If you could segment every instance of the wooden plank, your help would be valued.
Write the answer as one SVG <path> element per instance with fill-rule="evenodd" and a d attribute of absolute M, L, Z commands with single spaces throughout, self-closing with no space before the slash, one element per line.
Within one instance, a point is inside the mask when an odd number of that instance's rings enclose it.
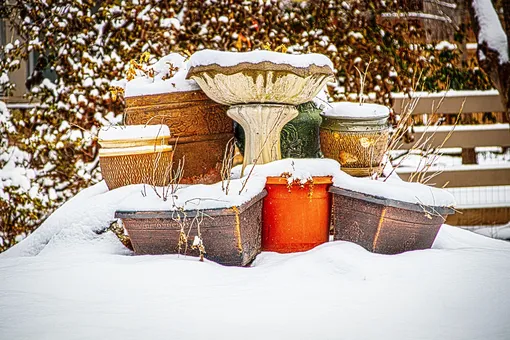
<path fill-rule="evenodd" d="M 488 166 L 474 165 L 464 165 L 443 169 L 443 172 L 431 179 L 428 184 L 433 184 L 437 187 L 442 187 L 446 185 L 451 188 L 458 187 L 498 186 L 501 185 L 510 185 L 510 164 L 497 164 Z M 405 168 L 399 168 L 395 171 L 403 180 L 408 181 L 415 169 Z M 425 176 L 431 175 L 441 170 L 437 168 L 431 168 Z"/>
<path fill-rule="evenodd" d="M 489 124 L 485 125 L 461 125 L 455 126 L 421 127 L 415 127 L 414 130 L 415 141 L 418 142 L 423 134 L 422 142 L 430 138 L 428 144 L 435 148 L 440 146 L 452 130 L 454 131 L 450 137 L 443 146 L 445 148 L 455 147 L 470 148 L 496 146 L 506 147 L 510 146 L 510 126 L 507 124 Z M 406 150 L 410 149 L 415 145 L 412 143 L 402 145 L 399 149 Z"/>
<path fill-rule="evenodd" d="M 466 226 L 489 225 L 502 225 L 508 223 L 510 220 L 510 207 L 498 207 L 494 208 L 485 208 L 463 209 L 459 210 L 459 212 L 453 215 L 448 216 L 446 222 L 448 224 L 456 226 Z"/>
<path fill-rule="evenodd" d="M 419 98 L 419 99 L 413 111 L 413 115 L 438 113 L 445 114 L 458 114 L 462 107 L 462 103 L 465 101 L 462 113 L 491 112 L 501 112 L 505 111 L 497 90 L 490 90 L 486 91 L 452 91 L 435 93 L 421 92 L 417 92 L 413 93 L 413 98 Z M 409 98 L 409 95 L 401 93 L 392 93 L 391 96 L 394 100 L 393 109 L 395 113 L 402 113 L 404 109 L 413 99 Z M 444 99 L 441 103 L 442 97 Z"/>

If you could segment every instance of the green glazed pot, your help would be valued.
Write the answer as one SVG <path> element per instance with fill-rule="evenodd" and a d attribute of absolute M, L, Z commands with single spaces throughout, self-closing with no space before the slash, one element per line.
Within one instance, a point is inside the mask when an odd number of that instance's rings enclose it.
<path fill-rule="evenodd" d="M 298 116 L 285 125 L 282 130 L 280 137 L 282 158 L 322 158 L 320 147 L 320 128 L 322 121 L 320 114 L 323 111 L 312 102 L 308 102 L 297 106 L 299 112 Z M 244 155 L 244 148 L 245 138 L 244 131 L 239 124 L 235 124 L 235 135 L 239 149 Z"/>

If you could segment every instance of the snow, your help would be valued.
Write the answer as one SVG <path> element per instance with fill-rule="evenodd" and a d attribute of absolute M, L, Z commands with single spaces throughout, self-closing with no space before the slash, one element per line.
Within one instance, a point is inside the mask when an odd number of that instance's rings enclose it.
<path fill-rule="evenodd" d="M 436 188 L 418 183 L 411 183 L 390 178 L 385 181 L 381 180 L 373 180 L 369 178 L 354 178 L 342 172 L 342 176 L 335 177 L 333 184 L 338 187 L 353 191 L 365 193 L 374 196 L 427 206 L 434 207 L 454 207 L 456 204 L 454 196 L 446 190 Z"/>
<path fill-rule="evenodd" d="M 472 5 L 480 27 L 480 30 L 478 36 L 478 44 L 480 45 L 486 43 L 489 48 L 495 51 L 499 54 L 499 60 L 500 64 L 509 62 L 509 49 L 507 37 L 491 0 L 472 0 Z"/>
<path fill-rule="evenodd" d="M 435 45 L 435 49 L 438 50 L 448 49 L 449 50 L 454 50 L 458 47 L 457 46 L 456 44 L 453 44 L 447 41 L 442 41 Z"/>
<path fill-rule="evenodd" d="M 39 229 L 15 246 L 0 255 L 0 327 L 4 339 L 188 339 L 192 338 L 251 339 L 453 339 L 509 339 L 510 325 L 507 318 L 510 313 L 510 243 L 492 239 L 465 230 L 443 225 L 432 249 L 405 253 L 393 256 L 373 254 L 352 243 L 340 241 L 330 242 L 307 252 L 291 254 L 261 253 L 250 268 L 224 267 L 206 260 L 200 263 L 197 258 L 181 255 L 145 256 L 131 256 L 111 232 L 102 232 L 114 219 L 114 211 L 130 199 L 130 194 L 140 190 L 138 185 L 107 191 L 104 182 L 83 191 L 48 218 Z"/>
<path fill-rule="evenodd" d="M 482 96 L 499 96 L 499 92 L 496 90 L 447 90 L 449 91 L 431 92 L 424 92 L 418 91 L 409 93 L 395 92 L 391 92 L 391 97 L 395 99 L 399 99 L 404 98 L 404 99 L 413 98 L 421 98 L 425 97 L 432 98 L 455 97 L 459 97 L 461 98 L 465 97 Z"/>
<path fill-rule="evenodd" d="M 104 141 L 129 140 L 145 139 L 149 138 L 166 137 L 170 137 L 170 131 L 167 125 L 162 125 L 158 124 L 156 125 L 136 125 L 124 126 L 120 125 L 104 127 L 101 129 L 98 135 L 99 142 Z"/>
<path fill-rule="evenodd" d="M 334 102 L 329 104 L 332 106 L 326 110 L 322 114 L 323 116 L 342 119 L 354 119 L 358 120 L 360 119 L 364 120 L 379 119 L 385 118 L 389 116 L 389 108 L 383 105 L 363 103 L 363 104 L 351 102 Z"/>
<path fill-rule="evenodd" d="M 201 89 L 194 80 L 189 80 L 185 79 L 188 69 L 187 63 L 182 55 L 175 53 L 171 53 L 150 66 L 154 71 L 154 77 L 150 77 L 144 74 L 142 75 L 139 74 L 135 79 L 126 82 L 125 89 L 125 97 L 149 95 L 175 92 L 196 91 Z M 171 65 L 178 68 L 176 72 L 170 78 L 170 67 Z M 116 84 L 122 87 L 122 82 Z"/>
<path fill-rule="evenodd" d="M 410 183 L 402 181 L 399 179 L 389 178 L 385 181 L 368 178 L 357 178 L 349 175 L 340 170 L 340 165 L 337 161 L 330 159 L 285 159 L 261 165 L 256 165 L 252 172 L 253 165 L 247 166 L 244 171 L 244 176 L 278 177 L 282 175 L 286 176 L 289 184 L 295 181 L 299 181 L 303 184 L 312 179 L 313 176 L 331 176 L 333 181 L 333 185 L 337 187 L 353 191 L 364 193 L 375 196 L 434 207 L 451 207 L 455 206 L 455 200 L 452 194 L 445 190 L 428 186 L 418 183 Z M 234 177 L 239 177 L 242 167 L 238 166 L 231 170 Z"/>
<path fill-rule="evenodd" d="M 247 202 L 263 191 L 267 179 L 259 177 L 236 179 L 230 181 L 228 194 L 223 191 L 221 182 L 210 185 L 198 185 L 179 186 L 174 193 L 168 192 L 167 200 L 164 200 L 160 197 L 164 197 L 163 188 L 153 188 L 149 186 L 142 186 L 140 190 L 131 192 L 123 203 L 118 205 L 119 210 L 128 211 L 153 211 L 176 210 L 200 210 L 229 208 L 234 206 L 238 207 Z"/>
<path fill-rule="evenodd" d="M 466 226 L 461 228 L 469 230 L 480 235 L 483 235 L 491 238 L 503 240 L 510 240 L 510 222 L 504 225 L 481 226 Z"/>
<path fill-rule="evenodd" d="M 418 12 L 398 12 L 400 13 L 392 12 L 384 12 L 386 13 L 381 13 L 382 18 L 418 18 L 434 20 L 446 22 L 451 23 L 452 19 L 447 16 L 437 15 L 428 13 Z"/>
<path fill-rule="evenodd" d="M 438 132 L 449 132 L 453 130 L 457 132 L 464 131 L 478 131 L 482 130 L 489 131 L 508 131 L 508 124 L 502 123 L 497 123 L 495 124 L 491 124 L 455 125 L 457 126 L 448 125 L 424 126 L 419 126 L 413 127 L 414 132 L 418 133 L 431 132 L 431 133 Z"/>
<path fill-rule="evenodd" d="M 334 70 L 333 64 L 327 56 L 315 53 L 295 55 L 263 50 L 259 50 L 248 52 L 226 52 L 206 49 L 197 52 L 192 55 L 189 62 L 189 68 L 194 67 L 212 65 L 216 64 L 223 67 L 235 66 L 241 63 L 248 63 L 255 64 L 265 62 L 271 62 L 275 64 L 287 64 L 299 68 L 305 68 L 312 65 L 321 66 L 327 66 Z"/>

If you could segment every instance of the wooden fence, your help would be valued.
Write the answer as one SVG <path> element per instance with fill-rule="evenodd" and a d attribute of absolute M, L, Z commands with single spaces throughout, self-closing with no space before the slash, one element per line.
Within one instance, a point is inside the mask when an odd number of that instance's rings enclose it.
<path fill-rule="evenodd" d="M 501 147 L 505 149 L 510 147 L 510 126 L 506 123 L 495 124 L 465 125 L 445 125 L 414 128 L 415 141 L 429 139 L 428 144 L 434 148 L 461 148 L 463 164 L 457 166 L 445 167 L 433 166 L 427 170 L 427 175 L 438 174 L 434 178 L 434 184 L 439 187 L 456 188 L 465 188 L 466 194 L 477 195 L 485 197 L 497 191 L 510 192 L 510 167 L 510 163 L 477 165 L 475 147 Z M 502 112 L 503 108 L 497 91 L 451 91 L 447 93 L 430 94 L 426 93 L 414 93 L 413 98 L 420 97 L 414 105 L 413 116 L 434 114 L 447 115 L 468 114 L 482 112 Z M 447 222 L 454 225 L 490 225 L 507 223 L 510 219 L 510 197 L 504 196 L 497 203 L 480 201 L 461 208 L 459 213 L 449 218 Z M 401 113 L 410 101 L 415 100 L 404 94 L 393 94 L 394 102 L 393 108 L 396 113 Z M 417 169 L 400 168 L 396 171 L 402 179 L 408 180 Z M 402 145 L 401 149 L 408 150 L 415 148 L 414 142 Z M 481 190 L 485 190 L 490 193 L 480 194 Z M 443 140 L 451 134 L 445 143 Z M 426 121 L 432 117 L 425 117 Z M 474 190 L 468 188 L 479 188 Z"/>

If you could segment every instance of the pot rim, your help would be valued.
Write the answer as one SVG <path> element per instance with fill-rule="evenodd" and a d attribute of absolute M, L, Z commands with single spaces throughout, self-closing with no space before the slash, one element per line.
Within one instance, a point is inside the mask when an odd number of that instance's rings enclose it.
<path fill-rule="evenodd" d="M 115 212 L 115 218 L 128 219 L 147 219 L 156 218 L 158 219 L 175 217 L 175 210 L 157 210 L 147 211 L 119 210 Z M 193 218 L 197 216 L 199 212 L 207 216 L 213 217 L 218 216 L 225 216 L 234 215 L 237 213 L 232 209 L 234 206 L 226 208 L 220 208 L 200 210 L 184 210 L 187 217 Z M 264 188 L 262 191 L 247 202 L 238 207 L 237 208 L 239 214 L 243 213 L 253 205 L 267 196 L 267 192 Z"/>
<path fill-rule="evenodd" d="M 347 116 L 333 115 L 329 115 L 325 112 L 324 111 L 319 114 L 324 118 L 341 121 L 353 122 L 357 122 L 361 121 L 363 122 L 367 122 L 374 121 L 372 122 L 384 121 L 384 124 L 387 124 L 387 119 L 388 121 L 389 116 L 372 117 L 362 116 L 357 117 Z"/>
<path fill-rule="evenodd" d="M 385 206 L 392 207 L 400 209 L 421 212 L 432 214 L 439 214 L 442 216 L 454 214 L 455 210 L 451 207 L 437 206 L 429 206 L 417 203 L 411 203 L 392 199 L 381 196 L 377 196 L 363 193 L 333 186 L 331 186 L 328 191 L 331 193 L 348 197 L 355 199 L 361 200 L 367 202 Z"/>
<path fill-rule="evenodd" d="M 146 100 L 150 100 L 154 99 L 154 101 L 158 103 L 155 105 L 162 105 L 170 103 L 172 104 L 175 103 L 173 100 L 178 99 L 184 95 L 194 95 L 203 97 L 204 100 L 210 99 L 203 90 L 199 89 L 195 90 L 191 90 L 172 92 L 159 93 L 144 95 L 140 95 L 125 97 L 126 105 L 126 109 L 131 109 L 133 106 L 138 107 L 137 102 L 142 99 Z M 170 100 L 168 102 L 161 102 L 161 98 Z M 143 106 L 149 106 L 148 104 Z"/>
<path fill-rule="evenodd" d="M 106 157 L 129 156 L 141 154 L 145 154 L 169 152 L 173 152 L 173 145 L 147 145 L 145 146 L 126 147 L 120 148 L 99 148 L 99 156 L 104 158 Z"/>
<path fill-rule="evenodd" d="M 269 61 L 264 61 L 255 63 L 248 62 L 244 62 L 231 66 L 222 66 L 216 63 L 206 65 L 194 66 L 190 67 L 186 76 L 186 79 L 192 79 L 195 77 L 201 77 L 202 73 L 214 72 L 220 74 L 228 75 L 229 76 L 237 73 L 250 72 L 256 72 L 262 74 L 269 72 L 284 72 L 293 74 L 299 77 L 305 78 L 314 75 L 321 75 L 329 77 L 333 77 L 333 70 L 328 66 L 319 66 L 314 64 L 304 67 L 298 67 L 288 64 L 280 64 Z"/>
<path fill-rule="evenodd" d="M 288 182 L 286 177 L 276 176 L 268 176 L 266 179 L 266 186 L 267 184 L 274 185 L 288 185 Z M 333 177 L 331 176 L 312 176 L 313 182 L 314 185 L 329 184 L 333 184 Z"/>

